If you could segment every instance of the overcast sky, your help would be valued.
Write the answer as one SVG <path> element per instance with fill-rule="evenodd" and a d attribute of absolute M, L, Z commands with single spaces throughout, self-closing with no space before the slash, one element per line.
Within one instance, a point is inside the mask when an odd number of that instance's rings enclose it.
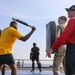
<path fill-rule="evenodd" d="M 30 50 L 32 47 L 33 42 L 36 42 L 38 47 L 40 48 L 40 59 L 53 59 L 51 58 L 47 58 L 45 57 L 46 51 L 46 24 L 51 21 L 55 21 L 56 23 L 57 24 L 58 24 L 57 19 L 58 21 L 58 17 L 63 15 L 67 17 L 67 13 L 65 9 L 65 8 L 69 8 L 71 5 L 75 5 L 74 2 L 75 4 L 75 0 L 0 0 L 0 29 L 2 29 L 2 31 L 5 27 L 9 26 L 10 22 L 13 21 L 12 18 L 13 17 L 17 18 L 26 22 L 29 24 L 31 24 L 31 25 L 36 27 L 36 30 L 30 38 L 25 42 L 20 41 L 18 40 L 16 41 L 12 50 L 13 54 L 15 58 L 16 59 L 20 58 L 21 59 L 28 59 L 29 57 Z M 27 27 L 19 23 L 18 24 L 18 30 L 24 35 L 26 35 L 29 31 L 30 33 L 31 28 L 29 27 Z"/>

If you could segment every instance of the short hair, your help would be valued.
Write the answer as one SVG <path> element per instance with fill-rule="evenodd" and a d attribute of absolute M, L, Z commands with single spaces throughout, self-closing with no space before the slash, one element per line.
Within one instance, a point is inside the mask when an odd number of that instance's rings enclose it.
<path fill-rule="evenodd" d="M 12 21 L 10 24 L 11 27 L 14 23 L 17 24 L 15 21 Z"/>
<path fill-rule="evenodd" d="M 0 31 L 1 33 L 1 28 Z"/>
<path fill-rule="evenodd" d="M 35 44 L 36 45 L 35 41 L 33 44 L 34 45 Z"/>
<path fill-rule="evenodd" d="M 0 30 L 0 38 L 1 36 L 1 28 Z"/>
<path fill-rule="evenodd" d="M 67 17 L 65 16 L 60 16 L 59 19 L 67 21 Z"/>

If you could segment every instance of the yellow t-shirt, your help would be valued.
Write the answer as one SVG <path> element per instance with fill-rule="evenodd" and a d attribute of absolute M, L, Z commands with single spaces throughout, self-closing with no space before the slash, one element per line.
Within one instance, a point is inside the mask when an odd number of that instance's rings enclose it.
<path fill-rule="evenodd" d="M 8 27 L 4 29 L 1 34 L 0 41 L 0 55 L 9 54 L 13 53 L 11 52 L 13 51 L 11 51 L 14 43 L 17 39 L 18 37 L 18 39 L 23 36 L 20 32 L 12 27 Z"/>

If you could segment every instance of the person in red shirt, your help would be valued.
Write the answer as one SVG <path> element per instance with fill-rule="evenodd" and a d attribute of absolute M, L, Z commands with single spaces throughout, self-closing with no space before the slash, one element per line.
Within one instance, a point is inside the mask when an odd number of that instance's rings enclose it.
<path fill-rule="evenodd" d="M 62 45 L 67 44 L 66 51 L 66 57 L 65 55 L 66 61 L 66 75 L 75 75 L 75 5 L 73 5 L 69 8 L 65 8 L 68 13 L 68 18 L 70 18 L 68 22 L 67 26 L 64 31 L 60 36 L 53 44 L 50 50 L 47 51 L 48 58 L 49 56 L 50 58 L 53 51 L 54 50 L 55 50 L 61 46 Z"/>

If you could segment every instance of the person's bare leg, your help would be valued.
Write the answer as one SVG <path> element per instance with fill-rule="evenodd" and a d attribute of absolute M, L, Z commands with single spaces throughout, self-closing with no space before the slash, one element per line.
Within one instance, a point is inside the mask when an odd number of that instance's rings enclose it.
<path fill-rule="evenodd" d="M 1 63 L 0 66 L 0 70 L 2 74 L 2 69 L 3 65 Z"/>
<path fill-rule="evenodd" d="M 9 65 L 11 69 L 11 75 L 17 75 L 17 68 L 15 64 L 10 64 L 12 65 Z"/>
<path fill-rule="evenodd" d="M 5 65 L 3 65 L 2 68 L 1 73 L 3 74 L 1 75 L 5 75 Z"/>

